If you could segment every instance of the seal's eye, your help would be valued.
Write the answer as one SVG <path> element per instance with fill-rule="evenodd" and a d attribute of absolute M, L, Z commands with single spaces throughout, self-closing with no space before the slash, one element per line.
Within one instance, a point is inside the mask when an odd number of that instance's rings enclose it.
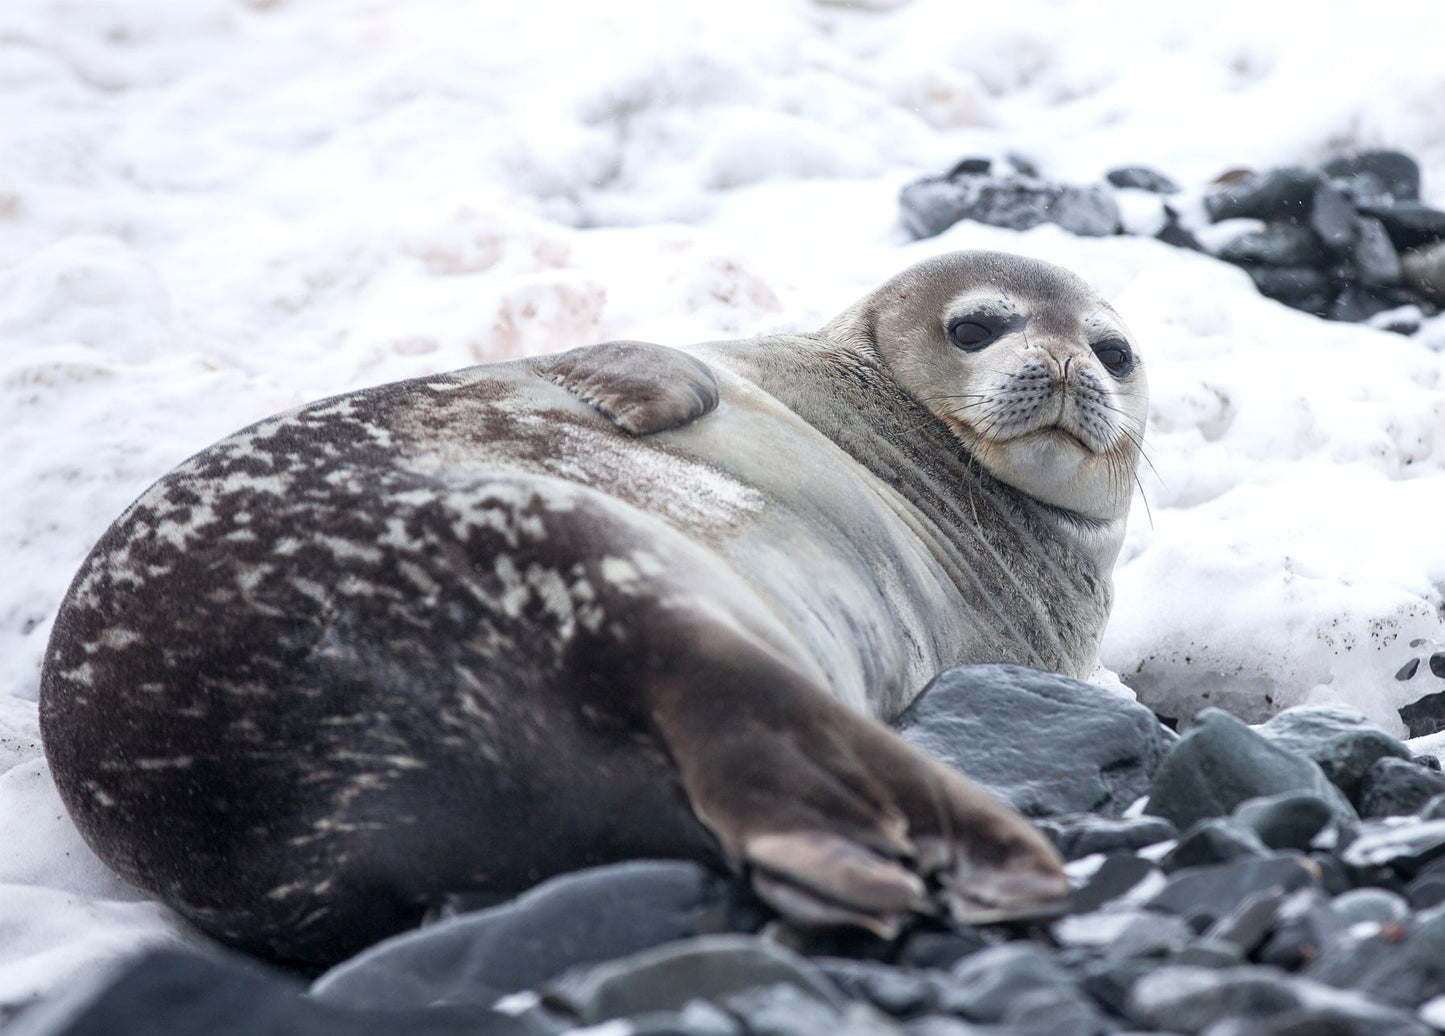
<path fill-rule="evenodd" d="M 1110 339 L 1092 345 L 1093 351 L 1100 361 L 1111 374 L 1117 377 L 1124 377 L 1134 367 L 1134 357 L 1127 343 L 1120 339 Z"/>
<path fill-rule="evenodd" d="M 995 332 L 981 323 L 970 321 L 961 321 L 952 325 L 948 331 L 955 344 L 968 351 L 974 351 L 982 348 L 995 338 Z"/>

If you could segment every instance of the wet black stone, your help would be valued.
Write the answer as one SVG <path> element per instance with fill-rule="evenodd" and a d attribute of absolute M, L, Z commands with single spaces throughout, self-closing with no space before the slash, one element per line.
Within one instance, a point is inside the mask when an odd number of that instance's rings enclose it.
<path fill-rule="evenodd" d="M 1310 792 L 1330 803 L 1333 814 L 1343 822 L 1352 822 L 1355 812 L 1315 762 L 1282 747 L 1229 714 L 1217 709 L 1206 709 L 1196 717 L 1196 724 L 1180 741 L 1156 773 L 1145 812 L 1166 817 L 1183 829 L 1203 819 L 1227 815 L 1247 799 L 1287 792 Z"/>
<path fill-rule="evenodd" d="M 1307 266 L 1284 267 L 1251 266 L 1246 268 L 1260 293 L 1280 301 L 1297 305 L 1308 301 L 1314 304 L 1313 300 L 1324 298 L 1330 290 L 1330 282 L 1326 274 L 1317 269 Z"/>
<path fill-rule="evenodd" d="M 1260 963 L 1295 971 L 1316 960 L 1324 948 L 1336 940 L 1345 927 L 1332 909 L 1330 896 L 1318 889 L 1304 888 L 1284 897 L 1276 910 L 1271 932 L 1263 944 L 1253 952 Z"/>
<path fill-rule="evenodd" d="M 1308 850 L 1313 839 L 1335 818 L 1330 804 L 1320 797 L 1310 793 L 1284 793 L 1284 794 L 1247 800 L 1236 809 L 1233 818 L 1236 823 L 1253 831 L 1262 843 L 1270 849 L 1289 849 Z"/>
<path fill-rule="evenodd" d="M 1009 1032 L 1027 1036 L 1103 1036 L 1116 1031 L 1115 1026 L 1105 1019 L 1096 1006 L 1078 990 L 1043 989 L 1025 993 L 1010 1005 L 1003 1020 Z"/>
<path fill-rule="evenodd" d="M 1096 1002 L 1114 1015 L 1124 1017 L 1129 991 L 1140 978 L 1158 968 L 1158 962 L 1131 960 L 1120 961 L 1108 960 L 1096 960 L 1088 963 L 1083 967 L 1080 982 L 1081 989 Z"/>
<path fill-rule="evenodd" d="M 1212 223 L 1232 218 L 1278 219 L 1304 223 L 1307 219 L 1314 192 L 1322 181 L 1318 172 L 1301 168 L 1285 168 L 1258 175 L 1220 188 L 1205 197 L 1203 204 Z"/>
<path fill-rule="evenodd" d="M 840 1008 L 811 995 L 787 982 L 747 989 L 729 996 L 724 1001 L 726 1009 L 740 1020 L 746 1032 L 755 1036 L 815 1036 L 820 1033 L 829 1033 L 835 1036 L 861 1036 L 866 1030 L 847 1024 Z"/>
<path fill-rule="evenodd" d="M 981 175 L 988 174 L 992 167 L 992 160 L 984 157 L 971 157 L 960 160 L 948 173 L 946 178 L 951 179 L 966 175 Z"/>
<path fill-rule="evenodd" d="M 1445 239 L 1445 212 L 1415 201 L 1409 201 L 1391 205 L 1365 204 L 1360 206 L 1362 213 L 1379 218 L 1396 250 L 1403 251 Z"/>
<path fill-rule="evenodd" d="M 813 963 L 850 998 L 869 1002 L 889 1015 L 905 1018 L 931 1013 L 937 1008 L 942 976 L 934 972 L 916 970 L 842 958 L 814 958 Z"/>
<path fill-rule="evenodd" d="M 681 1010 L 690 999 L 699 998 L 718 1002 L 737 993 L 760 987 L 792 986 L 802 995 L 831 1008 L 835 1017 L 846 1001 L 836 987 L 809 960 L 766 940 L 744 935 L 707 936 L 671 943 L 605 963 L 574 969 L 547 983 L 543 990 L 544 1003 L 587 1024 L 652 1012 Z"/>
<path fill-rule="evenodd" d="M 1402 280 L 1402 270 L 1400 257 L 1380 220 L 1370 216 L 1361 216 L 1356 219 L 1357 230 L 1350 255 L 1359 277 L 1364 283 L 1374 285 L 1396 285 Z"/>
<path fill-rule="evenodd" d="M 1381 757 L 1409 759 L 1409 748 L 1373 723 L 1357 710 L 1341 703 L 1298 706 L 1285 710 L 1253 729 L 1280 747 L 1309 758 L 1319 766 L 1329 780 L 1347 796 L 1355 797 L 1365 772 Z"/>
<path fill-rule="evenodd" d="M 1106 236 L 1119 231 L 1118 207 L 1111 193 L 1101 186 L 1081 186 L 1056 184 L 1023 174 L 997 175 L 962 174 L 944 178 L 925 178 L 905 186 L 900 194 L 901 220 L 906 230 L 917 239 L 935 236 L 962 219 L 1023 231 L 1043 223 L 1054 223 L 1080 236 Z"/>
<path fill-rule="evenodd" d="M 1405 887 L 1405 899 L 1413 910 L 1426 910 L 1445 903 L 1445 874 L 1425 874 L 1414 879 Z"/>
<path fill-rule="evenodd" d="M 1106 959 L 1115 960 L 1164 959 L 1173 955 L 1195 940 L 1196 932 L 1186 920 L 1180 917 L 1150 913 L 1144 914 L 1128 925 L 1105 950 Z"/>
<path fill-rule="evenodd" d="M 1362 825 L 1359 835 L 1341 851 L 1340 857 L 1345 866 L 1362 875 L 1369 876 L 1385 868 L 1407 880 L 1419 873 L 1434 860 L 1445 855 L 1445 820 L 1437 819 L 1401 825 L 1388 825 L 1377 822 Z"/>
<path fill-rule="evenodd" d="M 1147 859 L 1128 854 L 1122 853 L 1108 856 L 1086 882 L 1072 893 L 1070 912 L 1076 914 L 1089 913 L 1127 893 L 1152 874 L 1159 873 L 1159 868 Z"/>
<path fill-rule="evenodd" d="M 1172 958 L 1170 963 L 1183 966 L 1197 966 L 1215 968 L 1235 967 L 1246 963 L 1246 953 L 1234 942 L 1205 936 L 1191 942 Z"/>
<path fill-rule="evenodd" d="M 1247 232 L 1232 240 L 1219 250 L 1218 258 L 1237 264 L 1260 264 L 1279 267 L 1314 267 L 1326 258 L 1320 238 L 1309 226 L 1280 222 L 1270 224 L 1260 230 Z"/>
<path fill-rule="evenodd" d="M 1146 904 L 1147 908 L 1177 915 L 1188 919 L 1198 932 L 1203 932 L 1253 894 L 1276 887 L 1288 891 L 1316 884 L 1316 872 L 1302 856 L 1284 853 L 1260 859 L 1247 859 L 1181 871 L 1170 877 L 1165 887 Z"/>
<path fill-rule="evenodd" d="M 1376 150 L 1335 158 L 1324 165 L 1323 172 L 1329 177 L 1342 179 L 1347 187 L 1352 180 L 1369 178 L 1364 187 L 1365 191 L 1377 186 L 1397 201 L 1418 200 L 1420 185 L 1420 168 L 1413 158 L 1398 151 Z"/>
<path fill-rule="evenodd" d="M 1349 279 L 1329 303 L 1323 315 L 1332 320 L 1344 322 L 1362 322 L 1377 314 L 1396 308 L 1401 303 L 1395 291 L 1387 287 L 1367 284 L 1356 279 L 1358 273 L 1351 273 Z"/>
<path fill-rule="evenodd" d="M 1103 817 L 1091 814 L 1071 814 L 1037 821 L 1038 828 L 1051 839 L 1065 860 L 1075 860 L 1093 854 L 1137 849 L 1176 837 L 1178 833 L 1174 825 L 1162 817 L 1144 816 L 1123 818 Z"/>
<path fill-rule="evenodd" d="M 1405 663 L 1395 674 L 1397 680 L 1404 681 L 1411 679 L 1415 676 L 1419 668 L 1420 662 L 1420 658 L 1414 658 Z"/>
<path fill-rule="evenodd" d="M 576 965 L 608 960 L 670 941 L 708 933 L 755 930 L 769 917 L 742 884 L 689 862 L 635 861 L 566 875 L 540 885 L 509 903 L 478 913 L 466 914 L 384 941 L 327 972 L 312 985 L 312 995 L 320 1000 L 360 1007 L 413 1007 L 440 1001 L 489 1004 L 509 992 L 529 988 Z"/>
<path fill-rule="evenodd" d="M 1234 946 L 1243 954 L 1252 953 L 1275 927 L 1281 906 L 1289 894 L 1279 888 L 1271 887 L 1255 892 L 1247 896 L 1227 914 L 1219 918 L 1204 934 L 1205 938 Z"/>
<path fill-rule="evenodd" d="M 1269 850 L 1254 831 L 1238 826 L 1230 820 L 1219 818 L 1210 818 L 1196 823 L 1181 835 L 1175 847 L 1160 860 L 1160 867 L 1166 873 L 1173 873 L 1182 869 L 1205 865 L 1225 863 L 1235 859 L 1267 856 Z"/>
<path fill-rule="evenodd" d="M 1179 212 L 1166 204 L 1163 208 L 1166 223 L 1155 235 L 1156 239 L 1172 246 L 1200 252 L 1205 251 L 1204 246 L 1192 232 L 1180 222 Z"/>
<path fill-rule="evenodd" d="M 1445 679 L 1445 652 L 1436 652 L 1429 657 L 1428 664 L 1431 672 L 1434 676 Z"/>
<path fill-rule="evenodd" d="M 1115 187 L 1139 189 L 1158 194 L 1175 194 L 1181 189 L 1174 181 L 1164 174 L 1150 168 L 1141 166 L 1126 166 L 1112 169 L 1106 173 L 1106 180 Z"/>
<path fill-rule="evenodd" d="M 1437 908 L 1397 925 L 1385 925 L 1378 933 L 1361 938 L 1340 938 L 1325 948 L 1319 959 L 1307 972 L 1310 978 L 1340 988 L 1356 989 L 1385 1004 L 1405 1008 L 1414 1008 L 1445 989 L 1445 910 Z"/>
<path fill-rule="evenodd" d="M 1410 761 L 1393 758 L 1384 758 L 1377 761 L 1366 774 L 1362 782 L 1359 800 L 1359 810 L 1362 817 L 1401 816 L 1416 813 L 1435 795 L 1445 793 L 1445 776 Z"/>
<path fill-rule="evenodd" d="M 146 952 L 117 969 L 101 987 L 82 983 L 68 996 L 62 996 L 26 1013 L 20 1020 L 29 1036 L 155 1036 L 162 1033 L 193 1033 L 211 1036 L 369 1036 L 374 1033 L 397 1032 L 417 1036 L 541 1036 L 562 1031 L 561 1023 L 549 1028 L 473 1005 L 430 1006 L 413 1009 L 360 1009 L 318 1002 L 305 996 L 304 984 L 289 976 L 235 956 L 164 949 Z"/>
<path fill-rule="evenodd" d="M 1355 206 L 1345 193 L 1330 184 L 1326 183 L 1319 186 L 1314 193 L 1309 220 L 1309 225 L 1325 249 L 1333 253 L 1343 254 L 1354 244 L 1358 233 L 1356 224 L 1357 218 Z"/>
<path fill-rule="evenodd" d="M 1031 944 L 1015 942 L 984 950 L 962 961 L 950 973 L 941 991 L 939 1010 L 979 1022 L 995 1022 L 1003 1020 L 1011 1004 L 1025 993 L 1043 989 L 1075 989 L 1074 980 L 1049 952 Z"/>
<path fill-rule="evenodd" d="M 939 675 L 894 723 L 905 739 L 950 764 L 1030 816 L 1055 816 L 1086 811 L 1117 816 L 1146 792 L 1174 737 L 1144 706 L 1081 681 L 1014 665 L 978 665 L 955 668 Z"/>
<path fill-rule="evenodd" d="M 1329 907 L 1344 926 L 1363 922 L 1392 923 L 1404 920 L 1410 914 L 1410 907 L 1403 897 L 1384 889 L 1369 887 L 1360 887 L 1333 898 Z"/>
<path fill-rule="evenodd" d="M 1424 696 L 1402 707 L 1397 710 L 1411 737 L 1419 737 L 1445 730 L 1445 691 Z"/>
<path fill-rule="evenodd" d="M 1227 1018 L 1255 1019 L 1273 1017 L 1301 1007 L 1301 998 L 1281 974 L 1263 966 L 1216 969 L 1173 965 L 1164 967 L 1139 979 L 1131 989 L 1126 1002 L 1127 1017 L 1138 1024 L 1185 1033 L 1201 1033 L 1214 1023 Z"/>
<path fill-rule="evenodd" d="M 924 928 L 907 933 L 901 938 L 892 962 L 901 967 L 949 969 L 961 959 L 997 943 L 998 939 L 989 939 L 979 929 L 962 928 L 951 931 L 940 931 Z"/>

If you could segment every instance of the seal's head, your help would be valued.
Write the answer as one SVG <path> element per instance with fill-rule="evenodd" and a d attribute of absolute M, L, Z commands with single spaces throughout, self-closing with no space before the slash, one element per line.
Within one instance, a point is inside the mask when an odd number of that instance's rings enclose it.
<path fill-rule="evenodd" d="M 1116 312 L 1081 279 L 1061 268 L 1034 259 L 994 252 L 955 252 L 934 257 L 904 271 L 829 323 L 822 331 L 825 336 L 874 356 L 891 371 L 898 383 L 950 427 L 971 455 L 1000 480 L 1045 503 L 1094 519 L 1115 520 L 1127 513 L 1147 411 L 1147 382 L 1138 347 Z"/>

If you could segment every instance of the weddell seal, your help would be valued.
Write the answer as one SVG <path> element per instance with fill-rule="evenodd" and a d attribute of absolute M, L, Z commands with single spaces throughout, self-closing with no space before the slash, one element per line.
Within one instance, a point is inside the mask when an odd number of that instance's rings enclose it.
<path fill-rule="evenodd" d="M 798 925 L 856 924 L 889 935 L 914 911 L 981 922 L 1053 913 L 1068 890 L 1056 852 L 1030 825 L 884 727 L 939 670 L 962 662 L 1009 661 L 1086 677 L 1094 666 L 1131 493 L 1148 392 L 1138 350 L 1114 311 L 1074 275 L 1039 261 L 969 251 L 930 258 L 892 279 L 818 331 L 687 348 L 619 341 L 352 392 L 267 419 L 204 450 L 156 483 L 115 522 L 82 565 L 56 620 L 42 675 L 40 714 L 46 752 L 62 797 L 85 838 L 108 865 L 219 939 L 271 960 L 320 967 L 412 924 L 448 891 L 515 892 L 558 872 L 630 857 L 687 857 L 746 873 L 760 896 Z"/>

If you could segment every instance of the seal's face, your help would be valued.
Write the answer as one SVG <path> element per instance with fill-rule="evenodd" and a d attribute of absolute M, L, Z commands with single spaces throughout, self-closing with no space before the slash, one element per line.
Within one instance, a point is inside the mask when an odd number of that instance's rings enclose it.
<path fill-rule="evenodd" d="M 1045 263 L 999 253 L 963 252 L 938 257 L 894 279 L 829 325 L 825 333 L 876 352 L 903 387 L 935 413 L 994 476 L 1041 501 L 1096 519 L 1116 519 L 1127 513 L 1147 410 L 1147 387 L 1142 360 L 1134 340 L 1110 306 L 1072 273 Z"/>

